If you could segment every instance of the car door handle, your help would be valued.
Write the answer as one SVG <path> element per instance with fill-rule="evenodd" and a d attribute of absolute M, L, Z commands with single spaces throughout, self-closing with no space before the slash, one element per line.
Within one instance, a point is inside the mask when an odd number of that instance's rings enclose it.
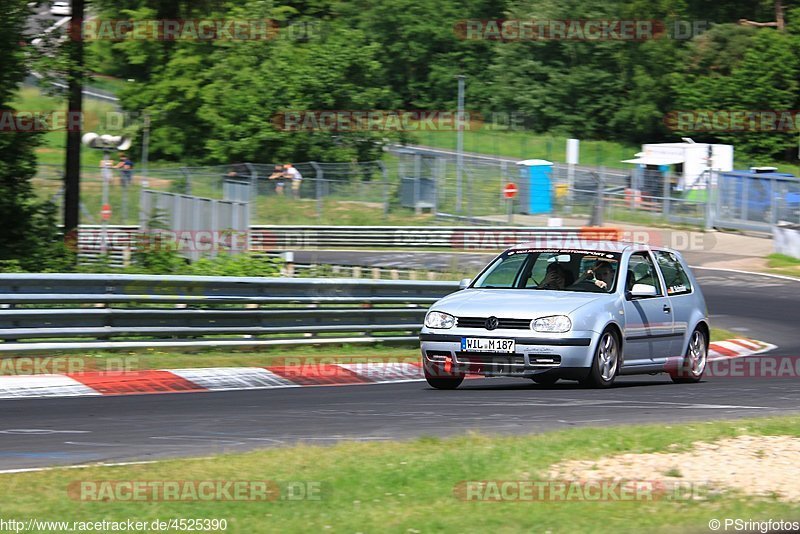
<path fill-rule="evenodd" d="M 664 313 L 671 313 L 671 309 L 669 305 L 665 304 L 664 303 L 663 309 Z"/>

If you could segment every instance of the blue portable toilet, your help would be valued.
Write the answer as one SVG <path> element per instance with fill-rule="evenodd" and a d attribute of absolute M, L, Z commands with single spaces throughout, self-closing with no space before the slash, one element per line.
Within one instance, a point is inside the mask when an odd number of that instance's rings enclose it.
<path fill-rule="evenodd" d="M 519 211 L 524 214 L 548 214 L 552 212 L 552 187 L 551 176 L 553 163 L 549 161 L 540 159 L 531 159 L 517 162 L 520 167 L 519 200 Z"/>

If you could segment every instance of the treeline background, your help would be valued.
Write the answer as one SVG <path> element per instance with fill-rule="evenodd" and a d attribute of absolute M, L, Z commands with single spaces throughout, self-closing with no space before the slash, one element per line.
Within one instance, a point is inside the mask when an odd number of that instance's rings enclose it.
<path fill-rule="evenodd" d="M 90 70 L 132 80 L 120 95 L 126 110 L 147 111 L 152 115 L 151 158 L 219 163 L 234 161 L 364 160 L 377 158 L 381 143 L 403 135 L 384 132 L 283 132 L 270 121 L 274 113 L 287 110 L 456 109 L 456 75 L 467 75 L 466 108 L 483 114 L 506 113 L 520 117 L 530 132 L 637 143 L 679 139 L 681 132 L 669 131 L 663 117 L 674 110 L 790 110 L 800 108 L 800 6 L 788 0 L 386 0 L 314 0 L 278 3 L 265 0 L 230 2 L 207 0 L 94 0 L 101 19 L 273 19 L 281 26 L 276 38 L 268 40 L 195 42 L 95 41 L 88 46 Z M 465 40 L 456 27 L 466 19 L 613 20 L 646 19 L 664 21 L 668 29 L 689 22 L 707 30 L 690 38 L 664 38 L 642 41 L 517 41 Z M 695 140 L 730 143 L 753 161 L 796 160 L 798 132 L 690 133 Z M 763 23 L 782 21 L 782 27 L 754 25 L 741 20 Z"/>

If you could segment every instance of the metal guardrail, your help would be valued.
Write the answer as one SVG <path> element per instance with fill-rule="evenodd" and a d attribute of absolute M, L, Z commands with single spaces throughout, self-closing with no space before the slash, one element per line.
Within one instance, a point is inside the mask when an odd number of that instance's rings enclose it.
<path fill-rule="evenodd" d="M 247 346 L 293 344 L 386 342 L 415 340 L 427 307 L 439 298 L 458 289 L 456 282 L 343 279 L 313 279 L 123 275 L 25 274 L 0 275 L 0 352 L 178 346 Z"/>
<path fill-rule="evenodd" d="M 252 252 L 275 252 L 332 248 L 347 249 L 414 249 L 425 248 L 463 250 L 500 250 L 521 242 L 545 239 L 602 239 L 617 240 L 620 234 L 616 228 L 572 227 L 527 227 L 505 226 L 482 227 L 474 226 L 379 226 L 375 227 L 357 226 L 271 226 L 259 225 L 250 227 L 247 241 Z M 82 225 L 79 234 L 79 252 L 82 257 L 96 256 L 100 252 L 101 231 L 99 226 Z M 108 226 L 108 239 L 110 250 L 135 248 L 135 238 L 139 228 L 132 226 Z M 190 242 L 198 238 L 199 232 L 187 230 Z M 182 234 L 178 230 L 177 238 Z"/>

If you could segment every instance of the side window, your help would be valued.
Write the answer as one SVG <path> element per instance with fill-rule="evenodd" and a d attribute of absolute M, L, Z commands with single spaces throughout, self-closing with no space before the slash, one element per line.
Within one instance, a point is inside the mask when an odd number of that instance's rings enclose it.
<path fill-rule="evenodd" d="M 483 279 L 478 281 L 477 286 L 488 286 L 502 288 L 510 288 L 512 287 L 523 264 L 529 255 L 526 254 L 513 255 L 502 260 L 491 272 L 487 273 Z"/>
<path fill-rule="evenodd" d="M 631 256 L 628 266 L 628 271 L 626 279 L 626 290 L 631 290 L 634 284 L 642 284 L 650 286 L 654 288 L 657 295 L 663 295 L 658 275 L 649 254 L 645 252 L 638 252 Z"/>
<path fill-rule="evenodd" d="M 664 251 L 656 251 L 655 253 L 659 267 L 663 275 L 667 289 L 667 294 L 671 296 L 692 293 L 692 287 L 688 277 L 677 257 L 672 253 Z"/>

